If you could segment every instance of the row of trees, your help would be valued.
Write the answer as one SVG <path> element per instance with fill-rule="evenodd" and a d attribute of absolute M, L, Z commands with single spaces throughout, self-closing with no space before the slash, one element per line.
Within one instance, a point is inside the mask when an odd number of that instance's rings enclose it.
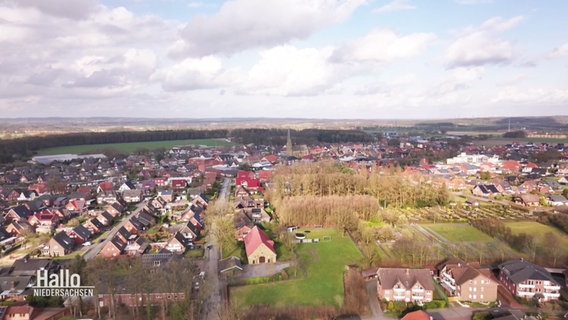
<path fill-rule="evenodd" d="M 556 234 L 549 232 L 544 235 L 542 244 L 540 244 L 534 235 L 528 234 L 523 232 L 516 234 L 500 220 L 493 218 L 483 218 L 485 219 L 473 220 L 470 221 L 471 225 L 483 232 L 491 236 L 506 242 L 509 246 L 518 251 L 527 254 L 533 261 L 540 260 L 546 264 L 551 264 L 556 267 L 558 260 L 563 257 L 564 253 L 561 246 L 558 245 L 561 239 Z"/>
<path fill-rule="evenodd" d="M 153 319 L 157 316 L 162 319 L 199 319 L 199 308 L 191 298 L 194 277 L 198 274 L 198 269 L 193 262 L 185 258 L 173 259 L 163 264 L 158 268 L 151 266 L 144 265 L 139 257 L 114 260 L 111 264 L 106 259 L 98 258 L 89 260 L 82 269 L 78 270 L 90 284 L 95 284 L 95 294 L 102 293 L 110 293 L 112 297 L 110 307 L 102 311 L 97 303 L 95 304 L 96 312 L 100 319 L 104 312 L 108 318 L 115 319 L 119 318 L 144 319 Z M 134 294 L 143 296 L 154 292 L 173 293 L 184 293 L 185 299 L 179 301 L 163 299 L 159 306 L 139 305 L 126 309 L 119 305 L 114 297 L 115 294 L 124 293 Z"/>
<path fill-rule="evenodd" d="M 409 175 L 402 172 L 400 168 L 392 167 L 387 168 L 381 167 L 363 168 L 357 171 L 352 170 L 332 161 L 323 161 L 315 163 L 301 163 L 288 167 L 279 167 L 273 179 L 274 188 L 268 196 L 274 199 L 299 196 L 332 196 L 365 195 L 373 197 L 384 207 L 394 207 L 398 208 L 413 207 L 425 207 L 448 204 L 449 194 L 446 186 L 433 184 L 422 175 Z"/>
<path fill-rule="evenodd" d="M 305 144 L 310 145 L 324 143 L 364 142 L 371 142 L 375 140 L 375 137 L 363 131 L 357 130 L 335 130 L 313 129 L 306 129 L 304 130 L 290 130 L 290 134 L 295 144 Z M 287 141 L 288 130 L 280 129 L 238 129 L 230 131 L 230 134 L 236 142 L 245 144 L 248 143 L 253 143 L 257 145 L 267 145 L 271 146 L 278 145 L 285 145 Z"/>

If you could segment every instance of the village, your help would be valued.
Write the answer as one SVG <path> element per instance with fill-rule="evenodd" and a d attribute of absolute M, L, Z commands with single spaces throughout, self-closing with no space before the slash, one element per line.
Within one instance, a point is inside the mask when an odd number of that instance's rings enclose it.
<path fill-rule="evenodd" d="M 1 260 L 0 281 L 2 301 L 12 301 L 13 305 L 0 307 L 5 319 L 16 319 L 14 314 L 25 314 L 17 319 L 57 319 L 75 312 L 72 307 L 38 308 L 26 303 L 35 282 L 35 270 L 59 271 L 75 259 L 84 260 L 138 258 L 148 265 L 159 267 L 181 257 L 195 264 L 188 288 L 154 292 L 151 297 L 133 291 L 114 295 L 97 282 L 90 285 L 102 287 L 96 299 L 100 308 L 113 308 L 117 305 L 132 307 L 161 304 L 163 300 L 217 300 L 219 306 L 203 308 L 197 311 L 198 318 L 219 319 L 214 310 L 230 304 L 226 294 L 207 296 L 214 292 L 226 292 L 229 281 L 254 265 L 282 263 L 274 244 L 283 241 L 275 230 L 268 232 L 264 226 L 277 221 L 278 208 L 264 198 L 264 194 L 277 187 L 273 179 L 277 168 L 305 163 L 334 162 L 349 170 L 363 174 L 391 166 L 401 168 L 401 175 L 419 177 L 430 185 L 449 190 L 448 206 L 395 211 L 407 217 L 409 223 L 419 224 L 425 221 L 450 222 L 466 222 L 473 217 L 494 216 L 502 221 L 512 216 L 529 219 L 543 213 L 566 215 L 558 212 L 568 207 L 568 150 L 563 144 L 523 143 L 489 146 L 456 143 L 456 137 L 436 138 L 388 135 L 374 143 L 307 145 L 293 145 L 289 134 L 286 146 L 236 145 L 227 147 L 179 146 L 163 152 L 110 157 L 100 156 L 42 163 L 34 161 L 3 167 L 0 176 L 0 207 L 2 211 L 0 234 Z M 373 287 L 369 305 L 378 305 L 370 313 L 373 318 L 385 317 L 383 311 L 405 308 L 408 302 L 421 307 L 441 298 L 436 286 L 454 300 L 491 306 L 503 305 L 518 309 L 521 305 L 513 297 L 544 304 L 561 299 L 561 290 L 566 288 L 566 260 L 543 266 L 523 258 L 506 259 L 493 267 L 455 257 L 445 257 L 438 264 L 420 267 L 406 263 L 388 267 L 368 265 L 361 269 L 361 277 Z M 209 208 L 227 201 L 233 225 L 230 237 L 240 244 L 242 254 L 237 250 L 228 255 L 220 249 L 221 241 L 207 224 L 212 214 Z M 324 241 L 299 231 L 323 227 L 288 221 L 279 227 L 293 237 L 296 244 Z M 375 240 L 371 241 L 387 253 L 389 244 Z M 500 317 L 523 318 L 515 313 L 501 311 Z M 431 236 L 444 238 L 431 229 L 417 225 Z M 207 282 L 219 288 L 203 289 Z M 389 302 L 404 302 L 404 307 Z"/>

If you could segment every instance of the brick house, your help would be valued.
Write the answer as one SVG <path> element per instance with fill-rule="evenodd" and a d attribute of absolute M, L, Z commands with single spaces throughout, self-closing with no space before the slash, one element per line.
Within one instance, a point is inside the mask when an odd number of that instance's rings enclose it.
<path fill-rule="evenodd" d="M 465 262 L 458 260 L 456 261 L 449 261 L 445 262 L 438 267 L 440 283 L 445 290 L 452 296 L 458 297 L 461 301 L 484 302 L 496 301 L 497 297 L 497 293 L 498 283 L 492 279 L 490 270 L 479 270 L 467 265 Z"/>
<path fill-rule="evenodd" d="M 530 299 L 534 298 L 544 302 L 559 299 L 561 286 L 551 275 L 551 274 L 542 267 L 521 259 L 522 260 L 510 260 L 503 263 L 498 266 L 499 270 L 499 279 L 502 283 L 512 294 L 521 298 Z"/>
<path fill-rule="evenodd" d="M 432 301 L 433 297 L 434 285 L 430 270 L 424 269 L 392 268 L 379 268 L 377 271 L 377 292 L 379 299 L 383 299 L 387 301 L 398 301 L 411 302 L 419 304 Z"/>
<path fill-rule="evenodd" d="M 274 248 L 274 242 L 270 240 L 267 234 L 256 226 L 254 226 L 249 233 L 245 236 L 244 240 L 247 257 L 249 264 L 271 263 L 275 263 L 277 258 L 276 252 Z"/>

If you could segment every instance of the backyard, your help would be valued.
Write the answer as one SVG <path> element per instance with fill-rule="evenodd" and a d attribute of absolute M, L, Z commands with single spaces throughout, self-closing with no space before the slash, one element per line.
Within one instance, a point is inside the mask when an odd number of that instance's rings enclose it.
<path fill-rule="evenodd" d="M 318 238 L 320 243 L 313 243 L 297 244 L 297 250 L 299 257 L 297 279 L 261 284 L 232 287 L 230 292 L 232 305 L 240 307 L 262 304 L 269 304 L 279 308 L 291 305 L 310 306 L 342 306 L 344 293 L 342 277 L 347 265 L 361 262 L 363 257 L 349 237 L 333 229 L 313 229 L 309 234 L 309 238 Z M 290 276 L 294 276 L 293 271 L 289 271 Z"/>

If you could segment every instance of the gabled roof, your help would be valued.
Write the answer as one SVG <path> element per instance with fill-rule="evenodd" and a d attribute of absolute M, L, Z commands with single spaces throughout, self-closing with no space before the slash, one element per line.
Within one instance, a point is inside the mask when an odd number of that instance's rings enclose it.
<path fill-rule="evenodd" d="M 96 218 L 94 218 L 90 220 L 90 223 L 96 227 L 98 229 L 103 229 L 104 227 L 104 226 L 101 221 L 100 221 Z"/>
<path fill-rule="evenodd" d="M 379 282 L 383 288 L 393 288 L 398 282 L 407 289 L 412 288 L 416 283 L 420 283 L 424 289 L 433 291 L 434 289 L 433 281 L 429 269 L 419 269 L 397 268 L 379 268 L 377 272 Z"/>
<path fill-rule="evenodd" d="M 20 205 L 9 209 L 12 211 L 21 218 L 26 219 L 28 219 L 29 216 L 33 214 L 32 213 L 25 205 Z"/>
<path fill-rule="evenodd" d="M 75 226 L 72 230 L 73 232 L 83 239 L 89 239 L 91 235 L 91 233 L 87 228 L 82 225 L 77 225 L 79 226 Z"/>
<path fill-rule="evenodd" d="M 115 247 L 122 253 L 127 244 L 127 243 L 123 241 L 118 237 L 113 237 L 115 238 L 112 238 L 108 245 L 111 244 Z"/>
<path fill-rule="evenodd" d="M 62 247 L 67 250 L 72 250 L 74 245 L 74 243 L 72 239 L 64 232 L 60 232 L 51 238 L 55 241 Z"/>
<path fill-rule="evenodd" d="M 500 271 L 504 273 L 513 283 L 521 283 L 527 280 L 541 280 L 550 281 L 554 283 L 558 284 L 551 274 L 542 267 L 538 265 L 536 265 L 524 260 L 511 260 L 503 263 L 498 266 Z"/>
<path fill-rule="evenodd" d="M 50 269 L 55 262 L 49 259 L 35 259 L 23 258 L 15 260 L 11 267 L 10 274 L 15 276 L 20 275 L 26 275 L 35 276 L 37 270 L 45 270 Z"/>
<path fill-rule="evenodd" d="M 131 235 L 129 231 L 123 226 L 122 227 L 118 229 L 117 234 L 120 234 L 124 239 L 128 240 Z"/>
<path fill-rule="evenodd" d="M 274 241 L 270 240 L 267 234 L 256 226 L 254 226 L 244 239 L 247 256 L 251 255 L 262 243 L 269 248 L 272 252 L 276 254 L 274 247 Z"/>
<path fill-rule="evenodd" d="M 416 311 L 410 312 L 401 318 L 401 320 L 431 320 L 432 318 L 428 313 L 422 310 L 418 310 Z"/>

